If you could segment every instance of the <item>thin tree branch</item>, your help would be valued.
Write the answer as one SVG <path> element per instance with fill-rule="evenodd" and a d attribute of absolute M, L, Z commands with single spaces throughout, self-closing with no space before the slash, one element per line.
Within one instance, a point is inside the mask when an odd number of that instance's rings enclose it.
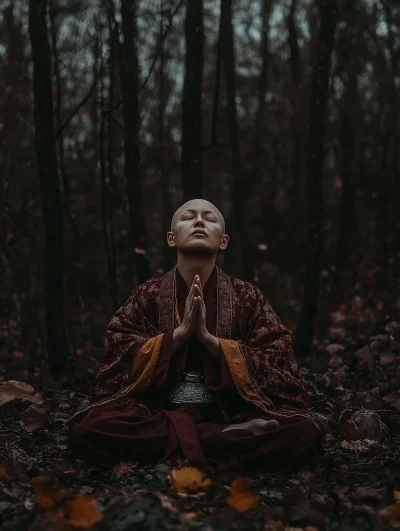
<path fill-rule="evenodd" d="M 122 125 L 112 114 L 110 110 L 104 109 L 100 113 L 107 115 L 123 132 L 127 134 L 133 138 L 136 138 L 134 134 L 133 134 Z M 139 140 L 139 143 L 144 146 L 150 148 L 151 146 Z"/>
<path fill-rule="evenodd" d="M 152 74 L 160 54 L 162 46 L 172 28 L 172 21 L 174 17 L 177 13 L 184 2 L 184 0 L 180 0 L 174 10 L 169 16 L 168 23 L 163 33 L 159 42 L 158 49 L 156 53 L 153 60 L 147 75 L 145 79 L 139 89 L 139 92 L 142 92 L 146 86 Z M 106 111 L 111 112 L 115 110 L 124 102 L 122 98 L 121 100 L 108 110 Z M 117 23 L 114 18 L 114 24 L 118 27 Z"/>
<path fill-rule="evenodd" d="M 83 99 L 77 106 L 71 114 L 67 119 L 60 127 L 56 133 L 55 136 L 54 140 L 56 141 L 57 140 L 59 136 L 68 125 L 73 118 L 79 111 L 87 102 L 89 100 L 93 93 L 96 87 L 98 79 L 98 76 L 96 76 L 87 94 Z"/>

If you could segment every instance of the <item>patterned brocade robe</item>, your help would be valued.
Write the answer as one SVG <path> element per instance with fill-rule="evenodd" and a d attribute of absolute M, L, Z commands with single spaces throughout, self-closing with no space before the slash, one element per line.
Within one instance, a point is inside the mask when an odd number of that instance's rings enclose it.
<path fill-rule="evenodd" d="M 203 357 L 203 372 L 207 389 L 217 391 L 218 401 L 226 422 L 234 421 L 244 409 L 254 408 L 261 413 L 271 414 L 278 420 L 286 417 L 303 417 L 312 421 L 316 428 L 320 429 L 314 417 L 307 409 L 307 396 L 295 358 L 290 335 L 262 292 L 252 284 L 227 275 L 216 265 L 210 279 L 215 284 L 214 315 L 207 306 L 207 327 L 219 340 L 221 348 L 221 362 L 215 362 L 210 355 Z M 112 318 L 106 330 L 104 358 L 89 392 L 88 400 L 84 401 L 71 420 L 93 408 L 111 403 L 123 397 L 134 399 L 136 406 L 148 408 L 150 400 L 152 407 L 163 407 L 170 387 L 180 381 L 188 358 L 188 344 L 171 357 L 173 330 L 178 326 L 177 280 L 183 281 L 176 266 L 164 276 L 151 279 L 134 289 L 131 296 Z"/>

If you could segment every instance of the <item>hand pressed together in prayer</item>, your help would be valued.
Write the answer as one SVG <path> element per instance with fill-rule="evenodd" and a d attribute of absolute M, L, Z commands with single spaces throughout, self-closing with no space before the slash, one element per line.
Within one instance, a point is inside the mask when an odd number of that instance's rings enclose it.
<path fill-rule="evenodd" d="M 220 346 L 218 338 L 209 333 L 206 327 L 206 307 L 204 301 L 200 278 L 198 275 L 195 275 L 192 285 L 186 300 L 185 308 L 182 323 L 175 331 L 174 336 L 174 352 L 184 343 L 196 335 L 197 339 L 201 342 L 209 353 L 213 355 L 216 359 L 220 359 Z"/>

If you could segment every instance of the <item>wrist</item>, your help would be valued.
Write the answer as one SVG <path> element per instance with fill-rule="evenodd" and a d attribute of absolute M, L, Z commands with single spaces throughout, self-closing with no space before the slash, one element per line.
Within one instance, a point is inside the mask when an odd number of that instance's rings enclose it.
<path fill-rule="evenodd" d="M 200 334 L 198 338 L 201 343 L 205 346 L 205 345 L 209 344 L 213 336 L 212 335 L 208 330 L 205 330 L 204 332 Z"/>
<path fill-rule="evenodd" d="M 175 329 L 173 335 L 174 341 L 175 341 L 180 344 L 178 345 L 180 346 L 184 343 L 189 339 L 189 335 L 188 330 L 183 326 L 181 325 Z"/>

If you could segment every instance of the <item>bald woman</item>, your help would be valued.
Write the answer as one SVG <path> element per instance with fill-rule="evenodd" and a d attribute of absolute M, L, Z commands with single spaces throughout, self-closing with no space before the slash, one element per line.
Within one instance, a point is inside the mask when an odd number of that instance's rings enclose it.
<path fill-rule="evenodd" d="M 173 464 L 180 460 L 202 467 L 210 473 L 249 471 L 253 468 L 268 470 L 297 465 L 321 450 L 321 432 L 307 409 L 307 397 L 294 355 L 290 334 L 260 290 L 252 284 L 227 275 L 216 264 L 217 253 L 226 249 L 229 239 L 222 214 L 211 202 L 196 198 L 181 206 L 174 215 L 167 237 L 168 245 L 177 250 L 177 264 L 165 276 L 151 279 L 134 289 L 130 297 L 112 318 L 106 330 L 104 359 L 90 388 L 88 398 L 71 420 L 71 449 L 94 460 L 131 459 L 146 463 L 168 460 Z"/>

